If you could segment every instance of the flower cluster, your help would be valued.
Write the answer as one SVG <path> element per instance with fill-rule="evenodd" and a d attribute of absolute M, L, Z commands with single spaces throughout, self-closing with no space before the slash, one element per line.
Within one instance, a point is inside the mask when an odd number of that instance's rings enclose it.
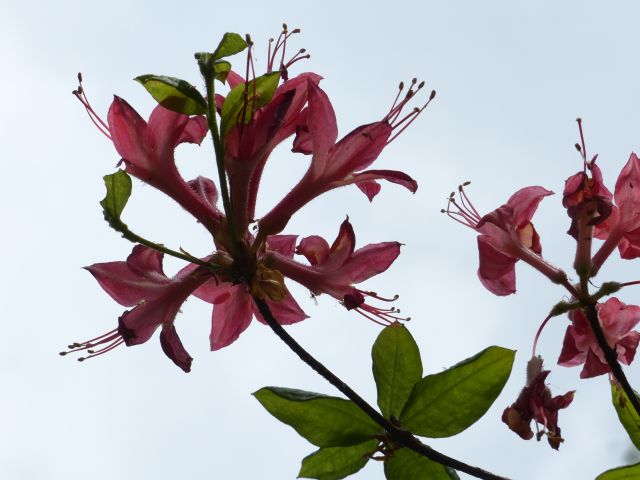
<path fill-rule="evenodd" d="M 192 360 L 180 340 L 173 323 L 182 304 L 192 295 L 214 305 L 210 341 L 212 350 L 223 348 L 236 340 L 254 318 L 265 323 L 252 299 L 264 299 L 278 322 L 286 326 L 308 318 L 284 284 L 284 277 L 295 280 L 316 295 L 327 293 L 347 307 L 378 323 L 387 324 L 398 319 L 397 309 L 374 306 L 371 301 L 393 301 L 353 286 L 387 269 L 399 255 L 400 243 L 392 242 L 374 244 L 355 250 L 355 233 L 347 218 L 332 245 L 317 235 L 297 241 L 297 235 L 281 235 L 293 214 L 318 196 L 338 187 L 354 184 L 371 200 L 380 190 L 379 180 L 391 181 L 415 193 L 418 183 L 402 171 L 367 169 L 395 137 L 419 115 L 436 93 L 422 106 L 402 115 L 404 108 L 424 85 L 413 80 L 408 90 L 401 84 L 397 98 L 388 113 L 380 120 L 359 127 L 339 140 L 334 108 L 319 84 L 321 77 L 313 72 L 289 77 L 289 67 L 306 56 L 303 49 L 288 61 L 284 57 L 288 38 L 299 30 L 289 31 L 285 28 L 275 44 L 270 41 L 266 75 L 256 78 L 253 71 L 252 42 L 247 38 L 248 53 L 245 78 L 228 68 L 222 77 L 231 90 L 226 97 L 213 92 L 214 77 L 205 75 L 208 102 L 201 96 L 207 115 L 190 115 L 159 104 L 146 122 L 124 99 L 115 96 L 105 123 L 94 111 L 81 86 L 74 93 L 86 108 L 93 122 L 113 143 L 125 172 L 165 193 L 192 215 L 213 236 L 213 252 L 169 278 L 162 270 L 163 253 L 144 245 L 136 245 L 127 260 L 96 264 L 87 268 L 107 293 L 121 305 L 131 308 L 120 315 L 117 328 L 100 337 L 70 345 L 67 353 L 86 350 L 89 358 L 106 352 L 123 343 L 129 346 L 145 343 L 159 327 L 161 345 L 166 355 L 183 370 L 189 372 Z M 293 136 L 293 152 L 311 156 L 309 168 L 293 189 L 260 218 L 256 218 L 256 201 L 264 167 L 275 147 Z M 180 143 L 200 144 L 211 130 L 221 176 L 222 209 L 218 207 L 218 189 L 213 181 L 202 176 L 187 182 L 176 168 L 174 152 Z M 280 84 L 269 93 L 261 87 L 274 79 Z M 296 254 L 306 258 L 307 264 L 293 260 Z"/>
<path fill-rule="evenodd" d="M 614 296 L 601 303 L 601 298 L 636 282 L 620 283 L 611 282 L 596 293 L 590 295 L 588 288 L 591 280 L 617 247 L 623 259 L 640 258 L 640 159 L 633 153 L 619 175 L 613 193 L 605 186 L 602 173 L 596 162 L 597 156 L 587 159 L 581 120 L 578 119 L 582 143 L 575 146 L 583 158 L 583 169 L 565 181 L 562 202 L 571 221 L 568 233 L 577 241 L 573 266 L 579 281 L 573 284 L 566 273 L 543 258 L 540 238 L 531 220 L 541 200 L 553 192 L 539 186 L 531 186 L 520 189 L 503 205 L 482 217 L 464 192 L 468 182 L 458 187 L 459 195 L 451 194 L 445 213 L 458 222 L 478 232 L 479 267 L 478 275 L 482 284 L 491 292 L 500 296 L 516 293 L 515 264 L 521 259 L 556 284 L 564 286 L 571 296 L 571 301 L 559 304 L 545 320 L 536 335 L 532 362 L 536 362 L 535 349 L 541 330 L 552 316 L 567 312 L 571 323 L 567 328 L 557 364 L 568 367 L 583 365 L 580 378 L 588 378 L 612 372 L 611 357 L 617 358 L 617 362 L 628 365 L 633 361 L 640 339 L 640 333 L 632 330 L 640 321 L 640 307 L 625 304 Z M 557 422 L 557 410 L 569 406 L 574 392 L 552 398 L 544 382 L 550 371 L 542 371 L 541 362 L 534 375 L 529 373 L 527 383 L 518 400 L 504 412 L 503 421 L 524 439 L 533 437 L 529 424 L 532 419 L 543 425 L 552 447 L 557 449 L 562 440 Z M 599 249 L 592 254 L 592 238 L 604 240 Z M 604 350 L 612 351 L 609 356 Z"/>

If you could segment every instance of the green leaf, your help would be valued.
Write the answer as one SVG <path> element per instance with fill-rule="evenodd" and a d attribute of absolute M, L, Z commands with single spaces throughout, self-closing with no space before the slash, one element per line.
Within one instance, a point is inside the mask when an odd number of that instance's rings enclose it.
<path fill-rule="evenodd" d="M 612 403 L 618 415 L 620 422 L 623 426 L 632 442 L 637 449 L 640 450 L 640 418 L 634 408 L 625 392 L 614 383 L 612 383 Z"/>
<path fill-rule="evenodd" d="M 227 61 L 221 60 L 214 63 L 214 74 L 216 79 L 223 83 L 225 82 L 228 75 L 231 69 L 231 63 Z"/>
<path fill-rule="evenodd" d="M 253 111 L 267 104 L 271 99 L 277 88 L 280 78 L 280 72 L 271 72 L 256 78 L 247 84 L 243 83 L 237 86 L 229 92 L 222 107 L 221 116 L 221 134 L 223 138 L 232 127 L 241 122 L 247 123 L 252 119 Z M 244 108 L 245 99 L 244 98 L 245 89 L 247 89 L 248 95 L 248 105 Z"/>
<path fill-rule="evenodd" d="M 294 428 L 299 434 L 316 446 L 323 447 L 351 446 L 370 440 L 373 436 L 381 431 L 381 427 L 374 422 L 351 401 L 335 397 L 299 390 L 276 387 L 264 387 L 253 394 L 263 406 L 274 416 L 279 420 Z"/>
<path fill-rule="evenodd" d="M 422 364 L 418 347 L 408 330 L 399 323 L 395 323 L 382 330 L 372 348 L 373 372 L 378 394 L 378 404 L 383 415 L 388 418 L 392 416 L 398 418 L 414 386 L 422 377 Z"/>
<path fill-rule="evenodd" d="M 510 375 L 515 353 L 514 351 L 493 346 L 443 372 L 425 377 L 416 384 L 400 417 L 402 425 L 416 435 L 435 438 L 452 436 L 466 429 L 480 418 L 488 409 L 496 399 Z"/>
<path fill-rule="evenodd" d="M 596 480 L 637 480 L 640 476 L 640 463 L 637 464 L 615 468 L 604 472 L 597 477 Z"/>
<path fill-rule="evenodd" d="M 103 209 L 104 217 L 111 226 L 118 231 L 122 231 L 123 227 L 126 229 L 126 225 L 121 221 L 120 217 L 123 210 L 127 203 L 132 191 L 132 182 L 130 176 L 123 170 L 119 170 L 115 173 L 103 177 L 107 192 L 105 198 L 99 202 Z"/>
<path fill-rule="evenodd" d="M 297 478 L 312 478 L 320 480 L 338 480 L 357 472 L 366 464 L 369 459 L 369 455 L 375 451 L 379 441 L 374 439 L 370 441 L 348 447 L 336 447 L 322 448 L 311 454 L 303 459 L 301 469 Z"/>
<path fill-rule="evenodd" d="M 393 453 L 392 457 L 385 461 L 384 468 L 385 475 L 387 480 L 459 480 L 459 477 L 455 471 L 416 453 L 406 448 L 401 448 Z"/>
<path fill-rule="evenodd" d="M 217 60 L 221 58 L 234 55 L 244 50 L 247 46 L 246 40 L 236 33 L 226 32 L 213 54 L 213 59 Z"/>
<path fill-rule="evenodd" d="M 203 97 L 197 89 L 189 83 L 183 80 L 172 77 L 148 74 L 136 77 L 134 80 L 142 84 L 145 88 L 160 105 L 170 110 L 188 115 L 199 115 L 206 114 L 207 104 Z"/>

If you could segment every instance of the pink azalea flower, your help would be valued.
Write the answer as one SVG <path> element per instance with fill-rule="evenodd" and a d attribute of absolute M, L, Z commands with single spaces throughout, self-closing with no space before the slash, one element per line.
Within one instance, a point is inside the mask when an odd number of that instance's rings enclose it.
<path fill-rule="evenodd" d="M 234 284 L 226 282 L 220 282 L 217 278 L 213 278 L 193 292 L 195 296 L 214 305 L 212 317 L 212 328 L 210 336 L 211 350 L 217 350 L 227 346 L 234 342 L 249 325 L 254 317 L 261 323 L 267 324 L 256 306 L 246 284 L 242 283 Z M 280 324 L 289 325 L 308 318 L 285 286 L 284 298 L 278 302 L 265 297 L 265 301 Z M 265 255 L 276 253 L 284 258 L 289 258 L 293 257 L 296 235 L 280 235 L 269 237 Z M 186 268 L 194 268 L 190 266 Z"/>
<path fill-rule="evenodd" d="M 599 250 L 594 256 L 592 274 L 595 275 L 604 262 L 617 246 L 623 259 L 631 259 L 640 257 L 640 188 L 640 159 L 632 152 L 627 163 L 621 171 L 616 183 L 614 192 L 615 204 L 607 221 L 597 227 L 595 231 L 595 237 L 606 240 Z"/>
<path fill-rule="evenodd" d="M 213 233 L 218 230 L 221 219 L 220 212 L 203 203 L 200 197 L 196 195 L 179 173 L 175 164 L 174 151 L 179 144 L 185 142 L 200 144 L 207 132 L 206 119 L 200 116 L 192 117 L 171 111 L 159 105 L 153 111 L 147 124 L 127 102 L 116 96 L 108 113 L 109 133 L 116 149 L 121 156 L 127 172 L 170 196 Z"/>
<path fill-rule="evenodd" d="M 225 139 L 225 167 L 229 177 L 231 203 L 237 232 L 245 232 L 249 224 L 254 219 L 257 194 L 262 173 L 268 158 L 276 146 L 295 133 L 298 125 L 306 121 L 307 110 L 302 108 L 307 104 L 308 84 L 317 84 L 322 77 L 314 73 L 303 73 L 279 86 L 271 100 L 268 104 L 254 112 L 252 120 L 249 124 L 239 124 L 230 130 Z"/>
<path fill-rule="evenodd" d="M 124 312 L 118 320 L 118 328 L 94 339 L 69 346 L 72 351 L 87 350 L 90 355 L 81 359 L 89 358 L 105 353 L 123 343 L 128 346 L 141 344 L 147 341 L 157 329 L 161 328 L 160 340 L 163 351 L 177 365 L 186 372 L 190 371 L 192 359 L 183 346 L 174 327 L 174 320 L 181 306 L 192 292 L 212 276 L 202 267 L 195 268 L 188 272 L 182 272 L 170 279 L 164 274 L 162 266 L 163 254 L 157 251 L 141 245 L 136 245 L 125 262 L 120 261 L 95 264 L 85 268 L 93 275 L 104 290 L 116 301 L 124 306 L 133 308 Z"/>
<path fill-rule="evenodd" d="M 567 210 L 569 216 L 572 220 L 571 226 L 568 233 L 577 239 L 578 231 L 578 220 L 581 214 L 586 211 L 593 216 L 588 223 L 590 225 L 599 225 L 606 221 L 610 215 L 612 210 L 612 194 L 604 185 L 601 171 L 595 162 L 595 157 L 591 163 L 585 162 L 585 170 L 577 173 L 566 180 L 563 195 L 563 205 Z M 586 174 L 587 167 L 591 173 L 591 178 Z"/>
<path fill-rule="evenodd" d="M 413 192 L 417 190 L 417 182 L 403 172 L 388 170 L 363 170 L 374 162 L 388 143 L 394 130 L 402 124 L 402 129 L 406 128 L 405 121 L 411 122 L 426 106 L 415 110 L 402 120 L 394 124 L 403 107 L 414 94 L 413 89 L 403 101 L 393 107 L 389 113 L 383 120 L 358 127 L 336 143 L 338 132 L 334 110 L 326 94 L 314 82 L 308 81 L 308 112 L 306 116 L 306 124 L 299 126 L 294 144 L 294 151 L 312 155 L 311 163 L 305 175 L 299 182 L 278 204 L 259 221 L 260 230 L 269 234 L 279 233 L 286 225 L 293 214 L 314 198 L 332 189 L 352 184 L 356 184 L 371 200 L 380 190 L 377 180 L 383 179 L 403 186 Z"/>
<path fill-rule="evenodd" d="M 567 408 L 574 398 L 574 391 L 567 392 L 566 394 L 553 397 L 545 382 L 550 370 L 542 370 L 542 360 L 538 357 L 534 357 L 528 364 L 527 384 L 522 390 L 516 402 L 504 410 L 502 420 L 510 429 L 526 440 L 532 439 L 534 435 L 529 424 L 533 420 L 544 428 L 536 434 L 538 441 L 545 434 L 552 449 L 558 449 L 563 440 L 561 436 L 561 430 L 558 424 L 558 410 Z"/>
<path fill-rule="evenodd" d="M 458 203 L 452 193 L 448 208 L 444 211 L 453 219 L 478 232 L 479 266 L 478 275 L 481 282 L 490 292 L 501 296 L 513 294 L 516 290 L 515 265 L 518 260 L 523 260 L 555 281 L 560 277 L 561 271 L 546 262 L 541 256 L 542 251 L 539 237 L 531 220 L 541 200 L 545 197 L 554 193 L 539 186 L 526 187 L 513 194 L 505 204 L 485 216 L 481 216 L 470 202 L 462 186 L 460 186 L 461 201 Z M 455 206 L 458 210 L 451 210 L 451 205 Z"/>
<path fill-rule="evenodd" d="M 336 238 L 331 246 L 322 237 L 312 236 L 304 238 L 297 247 L 296 253 L 303 255 L 311 265 L 304 265 L 276 251 L 267 254 L 267 263 L 288 277 L 308 288 L 314 296 L 325 293 L 337 299 L 349 310 L 353 310 L 378 323 L 390 323 L 399 319 L 395 314 L 399 312 L 395 308 L 383 309 L 367 304 L 366 297 L 384 301 L 391 301 L 398 297 L 387 299 L 379 296 L 375 293 L 358 289 L 354 285 L 385 271 L 395 260 L 400 252 L 400 244 L 396 242 L 387 242 L 367 245 L 355 251 L 355 235 L 352 227 L 347 218 L 342 224 Z"/>
<path fill-rule="evenodd" d="M 584 364 L 580 377 L 587 378 L 598 376 L 610 372 L 609 366 L 585 315 L 582 310 L 574 310 L 568 314 L 572 324 L 567 329 L 558 361 L 559 365 L 570 367 Z M 626 305 L 613 296 L 602 304 L 596 305 L 599 321 L 608 344 L 617 353 L 618 359 L 623 364 L 630 365 L 634 358 L 640 339 L 640 333 L 631 330 L 640 322 L 640 307 L 633 305 Z"/>

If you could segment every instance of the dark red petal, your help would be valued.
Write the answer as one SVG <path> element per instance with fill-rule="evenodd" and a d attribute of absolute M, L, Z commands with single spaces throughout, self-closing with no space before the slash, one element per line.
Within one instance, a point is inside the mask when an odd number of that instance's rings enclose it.
<path fill-rule="evenodd" d="M 192 361 L 193 360 L 184 347 L 175 329 L 174 325 L 163 326 L 160 336 L 160 341 L 162 349 L 167 356 L 169 358 L 186 373 L 190 372 Z"/>
<path fill-rule="evenodd" d="M 589 348 L 587 355 L 585 363 L 583 369 L 580 374 L 580 378 L 590 378 L 594 377 L 610 372 L 610 368 L 607 364 L 602 362 L 594 352 Z"/>
<path fill-rule="evenodd" d="M 512 294 L 516 292 L 515 264 L 517 260 L 498 251 L 491 244 L 491 239 L 484 235 L 478 236 L 479 263 L 478 276 L 482 284 L 491 292 L 499 296 L 504 296 Z"/>

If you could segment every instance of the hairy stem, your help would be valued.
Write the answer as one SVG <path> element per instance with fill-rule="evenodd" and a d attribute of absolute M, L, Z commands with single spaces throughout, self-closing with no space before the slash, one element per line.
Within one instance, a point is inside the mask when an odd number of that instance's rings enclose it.
<path fill-rule="evenodd" d="M 410 432 L 398 427 L 383 416 L 345 383 L 295 341 L 276 320 L 265 301 L 254 297 L 254 301 L 265 320 L 270 327 L 279 338 L 308 365 L 352 401 L 374 421 L 384 429 L 391 440 L 406 447 L 423 456 L 443 465 L 468 474 L 477 478 L 492 480 L 507 480 L 506 477 L 502 477 L 477 467 L 465 463 L 441 453 L 424 444 Z"/>
<path fill-rule="evenodd" d="M 628 380 L 620 364 L 617 359 L 617 355 L 607 342 L 598 318 L 598 314 L 594 303 L 592 302 L 583 307 L 592 330 L 596 337 L 598 343 L 604 354 L 608 365 L 615 379 L 622 388 L 633 406 L 638 416 L 640 416 L 640 402 Z"/>

